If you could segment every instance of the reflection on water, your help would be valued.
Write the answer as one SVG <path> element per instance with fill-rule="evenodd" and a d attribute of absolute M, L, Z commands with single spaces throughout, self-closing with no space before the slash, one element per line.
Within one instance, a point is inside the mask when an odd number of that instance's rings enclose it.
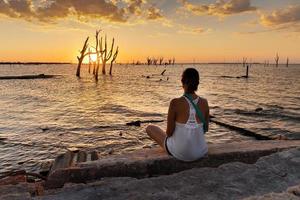
<path fill-rule="evenodd" d="M 172 98 L 182 95 L 180 76 L 183 69 L 191 65 L 161 66 L 116 66 L 113 77 L 106 76 L 100 77 L 99 83 L 95 83 L 91 76 L 84 71 L 81 79 L 77 79 L 74 74 L 76 66 L 72 65 L 34 65 L 30 66 L 14 65 L 0 65 L 0 75 L 41 74 L 60 74 L 64 76 L 53 79 L 19 80 L 0 80 L 0 173 L 14 169 L 38 170 L 40 163 L 54 158 L 60 153 L 71 147 L 94 149 L 98 150 L 103 156 L 108 154 L 109 149 L 114 149 L 114 153 L 127 152 L 155 145 L 146 135 L 144 131 L 146 124 L 141 127 L 130 127 L 123 125 L 134 120 L 156 120 L 165 119 L 169 103 Z M 219 78 L 223 76 L 239 76 L 244 75 L 246 69 L 240 66 L 224 65 L 207 65 L 195 65 L 200 72 L 201 79 L 198 94 L 207 98 L 210 104 L 212 114 L 221 119 L 236 125 L 265 135 L 282 134 L 292 139 L 300 138 L 300 129 L 299 125 L 300 117 L 300 66 L 282 67 L 265 67 L 257 65 L 250 68 L 250 76 L 248 80 L 243 79 Z M 222 143 L 230 141 L 239 141 L 252 139 L 240 135 L 236 132 L 228 130 L 215 124 L 211 124 L 211 129 L 207 135 L 208 143 Z M 157 124 L 165 128 L 166 122 Z M 159 75 L 166 68 L 164 76 Z M 150 79 L 143 77 L 149 75 Z"/>

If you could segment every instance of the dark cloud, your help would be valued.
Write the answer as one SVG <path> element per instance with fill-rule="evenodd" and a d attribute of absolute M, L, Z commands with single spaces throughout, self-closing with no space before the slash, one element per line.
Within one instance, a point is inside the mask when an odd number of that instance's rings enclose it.
<path fill-rule="evenodd" d="M 251 6 L 250 0 L 219 0 L 212 4 L 207 4 L 209 5 L 203 4 L 197 4 L 197 5 L 190 3 L 186 0 L 181 0 L 182 4 L 183 2 L 184 9 L 189 11 L 196 15 L 205 15 L 224 16 L 231 15 L 245 12 L 252 11 L 256 10 L 258 8 Z"/>

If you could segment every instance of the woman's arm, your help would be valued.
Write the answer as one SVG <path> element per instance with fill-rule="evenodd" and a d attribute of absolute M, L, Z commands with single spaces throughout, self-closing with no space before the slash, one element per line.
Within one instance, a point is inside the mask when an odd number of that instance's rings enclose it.
<path fill-rule="evenodd" d="M 174 99 L 172 100 L 171 100 L 168 112 L 167 123 L 167 128 L 166 133 L 168 137 L 172 136 L 173 133 L 175 128 L 176 112 L 175 107 L 176 109 L 175 103 L 175 99 Z"/>
<path fill-rule="evenodd" d="M 207 130 L 206 131 L 210 130 L 209 129 L 209 120 L 210 122 L 209 117 L 209 107 L 208 102 L 209 101 L 205 100 L 205 105 L 206 109 L 205 116 L 206 126 L 207 124 L 206 128 Z"/>

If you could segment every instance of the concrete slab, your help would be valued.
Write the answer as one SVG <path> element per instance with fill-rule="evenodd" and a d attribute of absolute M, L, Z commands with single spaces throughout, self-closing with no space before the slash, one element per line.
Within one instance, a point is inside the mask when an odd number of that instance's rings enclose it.
<path fill-rule="evenodd" d="M 34 198 L 41 200 L 63 200 L 102 199 L 112 199 L 116 200 L 131 199 L 141 199 L 145 200 L 164 199 L 181 199 L 185 200 L 200 199 L 216 199 L 220 200 L 241 199 L 276 199 L 280 200 L 293 199 L 299 199 L 299 188 L 296 186 L 300 184 L 300 148 L 295 148 L 286 151 L 275 153 L 271 155 L 260 158 L 255 164 L 247 164 L 239 162 L 224 164 L 216 168 L 195 168 L 170 175 L 139 179 L 128 177 L 119 177 L 103 178 L 102 180 L 86 184 L 71 184 L 61 189 L 48 191 L 45 196 Z"/>
<path fill-rule="evenodd" d="M 192 168 L 209 167 L 217 167 L 223 164 L 237 161 L 251 164 L 256 162 L 260 157 L 272 154 L 273 153 L 287 149 L 300 146 L 300 141 L 284 140 L 275 140 L 273 141 L 255 141 L 239 142 L 223 144 L 215 144 L 209 145 L 209 152 L 207 156 L 197 161 L 188 163 L 186 162 L 179 161 L 168 155 L 160 148 L 141 150 L 133 153 L 111 156 L 94 161 L 82 163 L 79 163 L 74 167 L 63 169 L 58 169 L 54 171 L 49 175 L 45 185 L 48 188 L 56 188 L 61 187 L 66 183 L 70 182 L 77 183 L 84 183 L 95 180 L 99 180 L 104 177 L 131 177 L 140 178 L 171 174 Z"/>

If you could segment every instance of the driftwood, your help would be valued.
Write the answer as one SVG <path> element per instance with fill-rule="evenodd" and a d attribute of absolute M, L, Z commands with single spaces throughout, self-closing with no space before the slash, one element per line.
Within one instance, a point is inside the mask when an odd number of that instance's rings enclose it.
<path fill-rule="evenodd" d="M 29 75 L 13 76 L 2 76 L 1 75 L 0 80 L 17 79 L 44 79 L 53 78 L 57 76 L 58 75 L 50 75 L 41 74 L 37 75 Z"/>
<path fill-rule="evenodd" d="M 141 126 L 142 123 L 157 123 L 165 121 L 163 120 L 143 120 L 145 121 L 136 120 L 138 121 L 134 121 L 126 123 L 127 126 Z"/>
<path fill-rule="evenodd" d="M 164 69 L 161 74 L 163 76 L 166 71 L 166 69 Z"/>
<path fill-rule="evenodd" d="M 217 117 L 210 115 L 210 122 L 212 122 L 221 126 L 228 128 L 228 129 L 236 131 L 245 136 L 252 137 L 253 137 L 258 140 L 272 140 L 276 138 L 274 138 L 269 136 L 265 136 L 254 132 L 246 129 L 244 128 L 239 127 L 223 122 L 215 118 Z M 157 123 L 165 121 L 163 120 L 147 120 L 143 121 L 137 120 L 138 121 L 133 121 L 125 124 L 128 126 L 141 126 L 142 123 Z"/>
<path fill-rule="evenodd" d="M 246 78 L 247 79 L 249 77 L 245 76 L 235 76 L 237 77 L 231 76 L 221 76 L 221 78 L 235 78 L 239 79 L 242 78 Z"/>
<path fill-rule="evenodd" d="M 250 137 L 253 137 L 258 140 L 270 140 L 274 139 L 268 136 L 261 135 L 249 130 L 239 127 L 217 120 L 214 116 L 213 118 L 210 118 L 210 121 L 224 127 L 228 128 L 228 129 L 236 131 L 242 134 L 243 135 Z"/>

